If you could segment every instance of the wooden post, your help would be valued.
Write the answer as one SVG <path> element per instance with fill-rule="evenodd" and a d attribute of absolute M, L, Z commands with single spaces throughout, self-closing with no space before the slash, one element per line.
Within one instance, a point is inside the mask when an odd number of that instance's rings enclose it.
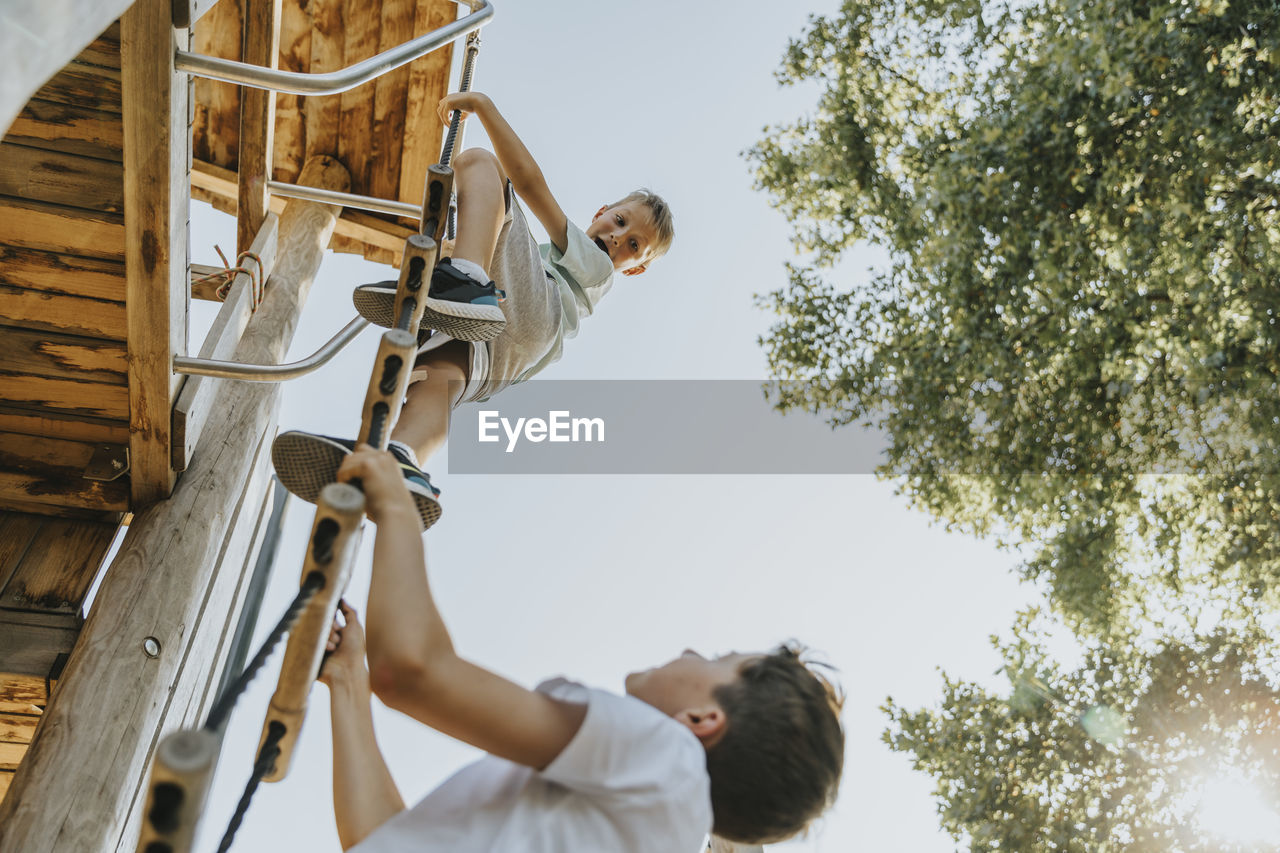
<path fill-rule="evenodd" d="M 181 379 L 171 371 L 173 354 L 185 352 L 188 280 L 189 142 L 187 79 L 173 70 L 174 54 L 179 43 L 185 45 L 185 32 L 172 27 L 172 0 L 139 0 L 121 17 L 121 52 L 125 235 L 131 485 L 134 510 L 170 495 L 175 477 L 171 465 L 171 405 Z"/>
<path fill-rule="evenodd" d="M 156 503 L 135 517 L 119 553 L 105 577 L 80 638 L 0 811 L 0 853 L 53 853 L 57 851 L 131 851 L 136 838 L 150 757 L 162 733 L 202 722 L 229 645 L 234 606 L 249 573 L 246 569 L 257 515 L 268 483 L 270 439 L 274 433 L 280 390 L 276 384 L 227 382 L 216 401 L 200 449 L 169 500 Z M 278 261 L 263 303 L 246 328 L 236 360 L 278 363 L 292 338 L 299 314 L 335 225 L 337 207 L 291 200 L 281 219 Z M 330 189 L 347 190 L 345 169 L 328 157 L 304 170 L 303 180 Z"/>
<path fill-rule="evenodd" d="M 276 97 L 274 92 L 245 86 L 241 92 L 238 170 L 237 253 L 249 250 L 262 225 L 271 199 L 266 183 L 271 179 Z M 277 67 L 280 39 L 281 0 L 245 0 L 245 33 L 243 61 L 260 66 Z"/>

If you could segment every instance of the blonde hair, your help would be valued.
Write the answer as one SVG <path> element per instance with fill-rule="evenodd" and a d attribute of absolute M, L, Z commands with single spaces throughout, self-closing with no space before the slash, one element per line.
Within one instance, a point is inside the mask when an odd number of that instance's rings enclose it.
<path fill-rule="evenodd" d="M 648 251 L 646 262 L 659 258 L 669 250 L 674 238 L 674 226 L 672 214 L 668 203 L 660 196 L 645 188 L 640 188 L 608 206 L 614 207 L 631 202 L 635 202 L 648 208 L 652 216 L 655 232 L 655 238 Z"/>

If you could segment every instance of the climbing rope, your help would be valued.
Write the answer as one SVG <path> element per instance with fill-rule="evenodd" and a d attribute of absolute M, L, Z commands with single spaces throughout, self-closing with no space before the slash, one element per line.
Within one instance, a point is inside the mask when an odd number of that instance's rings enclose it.
<path fill-rule="evenodd" d="M 465 55 L 459 91 L 470 91 L 475 60 L 478 54 L 480 45 L 479 30 L 468 35 L 465 45 Z M 461 124 L 461 111 L 453 111 L 440 160 L 441 167 L 449 165 Z M 456 208 L 451 204 L 448 211 L 446 222 L 446 236 L 450 241 L 456 238 Z"/>
<path fill-rule="evenodd" d="M 256 308 L 260 305 L 264 295 L 264 287 L 261 277 L 262 261 L 256 253 L 245 251 L 237 255 L 236 266 L 231 266 L 220 246 L 214 245 L 216 250 L 224 265 L 224 269 L 196 278 L 192 284 L 219 281 L 215 294 L 218 300 L 223 301 L 228 297 L 232 283 L 238 274 L 250 276 L 251 312 L 256 312 Z M 248 267 L 242 263 L 247 260 L 254 261 L 254 266 Z"/>
<path fill-rule="evenodd" d="M 322 574 L 312 572 L 304 581 L 294 599 L 253 658 L 241 673 L 224 691 L 216 701 L 203 727 L 211 731 L 220 730 L 244 691 L 271 654 L 277 644 L 287 634 L 316 593 L 325 586 Z"/>
<path fill-rule="evenodd" d="M 253 770 L 221 841 L 217 853 L 227 853 L 240 826 L 258 786 L 275 765 L 281 751 L 279 745 L 286 732 L 285 725 L 273 721 L 263 742 L 254 765 Z"/>

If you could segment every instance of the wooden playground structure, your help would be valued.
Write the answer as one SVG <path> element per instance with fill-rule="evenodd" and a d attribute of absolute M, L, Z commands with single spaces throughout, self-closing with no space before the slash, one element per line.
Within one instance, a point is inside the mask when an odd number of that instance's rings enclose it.
<path fill-rule="evenodd" d="M 242 663 L 255 611 L 255 566 L 271 549 L 274 496 L 269 459 L 281 394 L 277 381 L 302 369 L 256 370 L 245 365 L 281 365 L 326 247 L 401 268 L 396 314 L 414 330 L 422 311 L 412 297 L 443 233 L 451 175 L 435 168 L 444 133 L 434 108 L 450 86 L 454 41 L 472 34 L 494 14 L 485 0 L 48 0 L 0 12 L 0 269 L 0 684 L 0 853 L 140 850 L 148 832 L 148 778 L 167 734 L 199 726 Z M 190 264 L 189 205 L 194 198 L 237 216 L 237 257 L 226 270 Z M 372 380 L 361 437 L 385 440 L 405 385 L 387 379 L 386 361 L 412 352 L 413 335 L 391 331 L 379 353 L 382 390 Z M 190 299 L 223 303 L 205 341 L 188 341 Z M 361 511 L 339 496 L 330 508 L 347 528 Z M 299 669 L 291 677 L 304 692 L 315 673 Z M 185 849 L 171 839 L 147 851 Z"/>

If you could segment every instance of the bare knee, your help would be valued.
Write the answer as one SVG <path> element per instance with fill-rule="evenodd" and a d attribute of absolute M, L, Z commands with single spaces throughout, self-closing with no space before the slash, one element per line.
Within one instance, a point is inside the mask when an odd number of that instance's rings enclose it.
<path fill-rule="evenodd" d="M 505 176 L 501 166 L 495 155 L 483 148 L 468 148 L 458 153 L 454 158 L 451 164 L 459 181 L 475 179 L 496 178 L 500 182 L 505 183 Z"/>

